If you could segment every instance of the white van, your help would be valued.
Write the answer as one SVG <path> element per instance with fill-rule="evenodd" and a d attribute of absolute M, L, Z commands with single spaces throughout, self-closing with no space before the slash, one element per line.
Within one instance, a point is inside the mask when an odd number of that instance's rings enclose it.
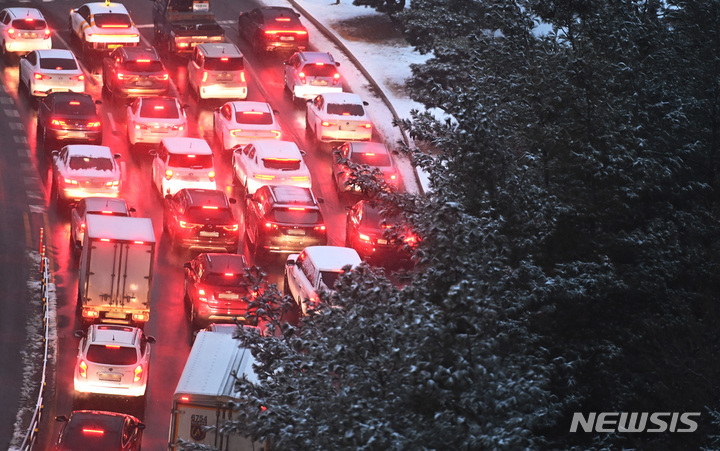
<path fill-rule="evenodd" d="M 246 100 L 248 93 L 243 53 L 232 43 L 207 43 L 196 46 L 188 64 L 187 76 L 188 90 L 197 95 L 198 99 L 206 99 L 213 98 Z"/>

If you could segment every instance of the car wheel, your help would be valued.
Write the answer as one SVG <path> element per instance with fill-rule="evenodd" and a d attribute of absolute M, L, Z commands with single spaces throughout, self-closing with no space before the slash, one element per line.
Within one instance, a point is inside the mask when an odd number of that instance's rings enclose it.
<path fill-rule="evenodd" d="M 77 242 L 71 230 L 69 238 L 69 251 L 71 259 L 74 265 L 77 265 L 80 254 L 81 248 L 77 244 Z"/>
<path fill-rule="evenodd" d="M 191 327 L 194 331 L 195 330 L 202 328 L 200 327 L 198 318 L 197 311 L 194 305 L 191 305 L 190 309 L 190 313 L 189 320 Z"/>
<path fill-rule="evenodd" d="M 183 298 L 184 308 L 187 316 L 189 314 L 190 310 L 191 301 L 189 296 L 187 284 L 187 280 L 185 280 L 184 283 L 184 294 Z"/>
<path fill-rule="evenodd" d="M 235 169 L 231 167 L 232 179 L 232 184 L 234 185 L 238 185 L 240 182 L 236 174 Z"/>
<path fill-rule="evenodd" d="M 289 283 L 287 273 L 284 275 L 283 294 L 285 296 L 291 296 L 291 293 L 289 287 Z"/>

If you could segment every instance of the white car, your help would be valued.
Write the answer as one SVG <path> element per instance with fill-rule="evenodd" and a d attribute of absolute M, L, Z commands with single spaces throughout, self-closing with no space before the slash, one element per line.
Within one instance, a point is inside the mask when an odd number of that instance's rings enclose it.
<path fill-rule="evenodd" d="M 310 172 L 304 161 L 304 154 L 294 142 L 267 140 L 254 141 L 243 147 L 239 147 L 234 150 L 232 163 L 233 181 L 238 182 L 246 189 L 247 194 L 252 194 L 260 187 L 264 185 L 288 185 L 311 188 L 312 182 Z"/>
<path fill-rule="evenodd" d="M 217 190 L 213 154 L 211 148 L 203 138 L 179 137 L 172 138 L 163 138 L 157 150 L 151 150 L 149 154 L 153 156 L 152 167 L 152 180 L 158 191 L 163 198 L 169 194 L 173 195 L 183 188 L 197 188 L 211 190 Z"/>
<path fill-rule="evenodd" d="M 155 343 L 154 337 L 144 335 L 142 329 L 123 325 L 95 324 L 90 326 L 87 332 L 77 330 L 74 335 L 81 339 L 78 349 L 77 359 L 74 371 L 74 388 L 75 392 L 134 397 L 145 396 L 148 379 L 151 350 L 151 344 Z"/>
<path fill-rule="evenodd" d="M 335 246 L 309 246 L 299 254 L 290 254 L 286 261 L 284 281 L 284 294 L 292 296 L 304 315 L 308 312 L 308 304 L 319 302 L 318 291 L 322 290 L 332 293 L 335 283 L 343 272 L 343 268 L 348 264 L 352 268 L 360 264 L 361 259 L 358 253 L 352 248 Z"/>
<path fill-rule="evenodd" d="M 51 198 L 55 200 L 59 209 L 64 204 L 71 202 L 78 202 L 83 198 L 91 196 L 112 197 L 118 197 L 121 187 L 121 169 L 116 160 L 120 158 L 120 154 L 113 154 L 110 148 L 106 146 L 83 144 L 66 145 L 59 151 L 53 151 L 53 177 Z"/>
<path fill-rule="evenodd" d="M 285 63 L 284 78 L 286 91 L 290 93 L 294 101 L 298 99 L 311 99 L 322 93 L 337 92 L 343 92 L 342 78 L 336 68 L 341 64 L 335 61 L 331 54 L 326 52 L 296 52 Z"/>
<path fill-rule="evenodd" d="M 127 108 L 127 137 L 131 150 L 138 144 L 158 144 L 165 137 L 185 137 L 188 133 L 188 123 L 185 111 L 177 98 L 166 96 L 137 97 Z"/>
<path fill-rule="evenodd" d="M 48 50 L 35 50 L 22 57 L 19 63 L 19 83 L 20 89 L 26 89 L 29 98 L 45 97 L 51 92 L 85 92 L 85 76 L 77 60 L 72 51 L 64 49 L 50 49 Z"/>
<path fill-rule="evenodd" d="M 343 93 L 327 93 L 319 95 L 313 99 L 307 101 L 306 118 L 306 129 L 318 142 L 325 143 L 340 141 L 370 141 L 372 137 L 372 123 L 365 107 L 369 104 L 363 101 L 357 94 L 341 92 Z"/>
<path fill-rule="evenodd" d="M 1 49 L 4 60 L 7 61 L 10 54 L 23 54 L 33 50 L 44 49 L 52 49 L 52 44 L 51 31 L 43 15 L 38 9 L 22 7 L 5 8 L 0 13 L 0 38 L 2 41 L 2 47 Z"/>
<path fill-rule="evenodd" d="M 333 152 L 332 173 L 338 192 L 352 191 L 357 192 L 361 191 L 361 186 L 351 183 L 351 165 L 366 166 L 373 171 L 377 170 L 381 173 L 384 180 L 390 189 L 397 189 L 399 185 L 399 178 L 397 170 L 387 147 L 384 143 L 368 142 L 347 142 L 335 148 Z"/>
<path fill-rule="evenodd" d="M 76 206 L 72 208 L 70 216 L 70 248 L 74 250 L 76 255 L 82 249 L 86 225 L 86 219 L 87 215 L 92 214 L 127 217 L 136 210 L 133 208 L 129 208 L 125 200 L 121 198 L 99 197 L 87 197 L 80 200 Z"/>
<path fill-rule="evenodd" d="M 92 59 L 93 53 L 107 53 L 116 48 L 122 46 L 129 47 L 138 45 L 140 38 L 139 32 L 124 5 L 120 3 L 107 1 L 101 2 L 88 3 L 70 11 L 69 22 L 71 39 L 78 39 L 83 57 Z"/>
<path fill-rule="evenodd" d="M 255 101 L 231 101 L 215 109 L 213 116 L 213 125 L 214 135 L 221 144 L 223 150 L 228 150 L 238 145 L 245 145 L 252 141 L 262 139 L 280 139 L 282 135 L 276 116 L 277 112 L 273 110 L 268 103 Z"/>

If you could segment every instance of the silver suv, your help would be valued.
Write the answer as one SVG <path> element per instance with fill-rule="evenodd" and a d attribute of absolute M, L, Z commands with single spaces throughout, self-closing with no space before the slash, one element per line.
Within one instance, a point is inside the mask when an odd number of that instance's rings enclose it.
<path fill-rule="evenodd" d="M 296 52 L 285 63 L 285 88 L 292 96 L 294 101 L 311 99 L 322 93 L 335 92 L 343 92 L 342 78 L 336 68 L 341 64 L 335 61 L 331 54 L 326 52 Z"/>

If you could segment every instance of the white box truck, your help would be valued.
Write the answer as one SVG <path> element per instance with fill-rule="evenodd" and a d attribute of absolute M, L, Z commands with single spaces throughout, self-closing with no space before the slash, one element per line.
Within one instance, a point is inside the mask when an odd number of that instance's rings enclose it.
<path fill-rule="evenodd" d="M 212 446 L 221 451 L 256 451 L 265 450 L 264 445 L 239 435 L 219 435 L 216 430 L 207 430 L 206 426 L 216 426 L 224 421 L 233 419 L 232 402 L 238 400 L 238 394 L 235 390 L 233 373 L 240 377 L 245 376 L 250 382 L 257 383 L 257 378 L 252 368 L 254 361 L 250 349 L 239 347 L 239 342 L 229 334 L 218 332 L 200 331 L 197 335 L 174 394 L 168 443 L 169 450 L 177 449 L 179 439 L 194 444 L 200 444 Z"/>
<path fill-rule="evenodd" d="M 100 215 L 87 215 L 85 231 L 79 269 L 78 306 L 78 314 L 84 327 L 95 322 L 132 325 L 142 327 L 149 320 L 151 289 L 155 248 L 155 238 L 152 223 L 149 218 L 123 217 Z"/>

